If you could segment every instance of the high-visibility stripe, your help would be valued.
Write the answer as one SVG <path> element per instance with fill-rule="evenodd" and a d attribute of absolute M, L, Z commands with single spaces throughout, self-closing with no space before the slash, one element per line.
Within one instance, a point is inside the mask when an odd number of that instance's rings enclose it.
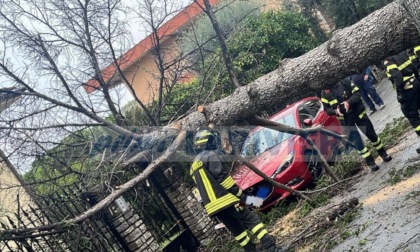
<path fill-rule="evenodd" d="M 414 74 L 413 74 L 409 76 L 404 76 L 403 79 L 403 81 L 405 81 L 409 80 L 414 77 Z"/>
<path fill-rule="evenodd" d="M 392 65 L 388 65 L 386 68 L 387 73 L 388 72 L 393 69 L 398 69 L 398 66 L 395 64 L 390 64 Z"/>
<path fill-rule="evenodd" d="M 383 147 L 385 146 L 382 144 L 381 138 L 378 137 L 378 140 L 376 142 L 372 143 L 374 147 L 378 150 L 382 148 Z"/>
<path fill-rule="evenodd" d="M 245 246 L 249 243 L 250 239 L 251 238 L 247 237 L 244 239 L 245 240 L 239 243 L 240 245 L 240 246 L 244 247 Z"/>
<path fill-rule="evenodd" d="M 240 189 L 239 189 L 236 195 L 238 197 L 240 197 L 241 196 L 243 191 Z"/>
<path fill-rule="evenodd" d="M 344 116 L 338 116 L 336 117 L 340 120 L 344 120 Z"/>
<path fill-rule="evenodd" d="M 202 140 L 198 140 L 197 139 L 196 144 L 204 143 L 208 142 L 208 139 L 203 139 Z"/>
<path fill-rule="evenodd" d="M 362 111 L 359 115 L 360 120 L 362 117 L 363 119 L 363 117 L 366 113 L 365 109 L 364 111 Z"/>
<path fill-rule="evenodd" d="M 391 75 L 389 72 L 386 72 L 386 74 L 388 78 L 392 76 Z"/>
<path fill-rule="evenodd" d="M 268 233 L 266 229 L 262 230 L 257 236 L 258 241 L 259 240 L 265 235 Z"/>
<path fill-rule="evenodd" d="M 208 214 L 210 215 L 216 212 L 220 209 L 230 204 L 239 202 L 239 199 L 235 196 L 234 195 L 229 193 L 213 202 L 211 202 L 205 205 L 205 208 Z"/>
<path fill-rule="evenodd" d="M 358 152 L 359 154 L 360 155 L 365 158 L 371 155 L 369 151 L 368 151 L 366 147 L 363 149 L 363 150 Z"/>
<path fill-rule="evenodd" d="M 242 239 L 247 236 L 247 232 L 245 231 L 243 232 L 237 236 L 235 238 L 236 241 L 238 241 Z"/>
<path fill-rule="evenodd" d="M 373 144 L 374 146 L 380 144 L 381 142 L 381 138 L 380 140 L 379 136 L 376 142 L 373 142 Z"/>
<path fill-rule="evenodd" d="M 383 144 L 382 143 L 377 146 L 374 147 L 378 150 L 382 148 L 383 148 Z"/>
<path fill-rule="evenodd" d="M 252 228 L 251 232 L 255 234 L 258 230 L 264 227 L 262 223 L 261 223 L 257 225 L 253 228 Z"/>
<path fill-rule="evenodd" d="M 365 148 L 360 151 L 358 151 L 359 154 L 363 154 L 367 152 L 368 151 L 367 147 L 363 147 Z"/>
<path fill-rule="evenodd" d="M 353 88 L 352 93 L 356 93 L 354 92 L 359 91 L 359 89 L 357 86 Z"/>
<path fill-rule="evenodd" d="M 321 98 L 321 100 L 323 103 L 327 103 L 328 105 L 329 101 L 325 98 Z"/>
<path fill-rule="evenodd" d="M 411 64 L 412 64 L 412 62 L 410 59 L 408 60 L 399 66 L 398 67 L 398 68 L 400 71 L 404 69 Z"/>
<path fill-rule="evenodd" d="M 225 180 L 220 183 L 222 187 L 223 186 L 226 189 L 228 189 L 232 187 L 235 183 L 232 177 L 230 176 L 228 176 Z"/>
<path fill-rule="evenodd" d="M 413 52 L 416 53 L 419 51 L 420 51 L 420 46 L 416 46 L 416 48 L 415 46 Z"/>
<path fill-rule="evenodd" d="M 368 152 L 366 153 L 362 155 L 360 155 L 364 158 L 366 158 L 372 154 L 369 152 Z"/>
<path fill-rule="evenodd" d="M 420 131 L 420 125 L 416 127 L 415 130 L 416 131 Z"/>
<path fill-rule="evenodd" d="M 383 145 L 380 138 L 378 136 L 378 140 L 377 141 L 373 143 L 373 146 L 378 150 L 384 147 L 383 146 Z"/>
<path fill-rule="evenodd" d="M 335 99 L 331 101 L 328 103 L 331 105 L 337 104 L 338 103 L 337 99 Z"/>
<path fill-rule="evenodd" d="M 413 55 L 408 58 L 412 61 L 413 61 L 418 57 L 415 55 Z"/>
<path fill-rule="evenodd" d="M 215 195 L 215 193 L 211 184 L 211 183 L 208 178 L 206 173 L 205 173 L 204 169 L 199 170 L 199 172 L 200 175 L 206 191 L 208 195 L 209 199 L 211 202 L 216 200 L 217 199 Z"/>

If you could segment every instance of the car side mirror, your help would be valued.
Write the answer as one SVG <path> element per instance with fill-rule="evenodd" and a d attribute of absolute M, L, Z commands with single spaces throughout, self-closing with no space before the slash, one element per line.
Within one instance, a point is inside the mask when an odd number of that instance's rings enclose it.
<path fill-rule="evenodd" d="M 304 118 L 303 122 L 305 126 L 311 127 L 313 123 L 313 121 L 309 118 L 305 119 Z"/>

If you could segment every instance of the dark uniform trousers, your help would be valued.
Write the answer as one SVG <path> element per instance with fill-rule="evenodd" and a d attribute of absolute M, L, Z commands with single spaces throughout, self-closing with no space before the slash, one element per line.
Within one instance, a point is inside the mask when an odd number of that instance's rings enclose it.
<path fill-rule="evenodd" d="M 237 241 L 242 245 L 241 243 L 246 244 L 249 242 L 245 239 L 250 239 L 247 235 L 246 230 L 250 230 L 252 234 L 254 234 L 260 241 L 263 236 L 267 234 L 267 230 L 259 219 L 256 214 L 252 213 L 248 208 L 232 206 L 221 211 L 215 215 L 232 233 Z"/>
<path fill-rule="evenodd" d="M 374 127 L 371 121 L 365 113 L 361 118 L 355 113 L 346 114 L 345 119 L 346 130 L 348 133 L 348 140 L 355 144 L 358 151 L 363 157 L 365 147 L 364 143 L 359 133 L 357 128 L 359 128 L 366 137 L 372 142 L 374 146 L 378 149 L 383 146 L 376 146 L 378 145 L 382 145 L 374 129 Z"/>
<path fill-rule="evenodd" d="M 417 79 L 413 78 L 411 81 L 413 85 L 413 89 L 403 90 L 399 92 L 401 97 L 403 98 L 399 101 L 401 105 L 401 109 L 404 115 L 415 130 L 416 134 L 420 136 L 420 117 L 419 113 L 420 105 L 420 83 Z"/>

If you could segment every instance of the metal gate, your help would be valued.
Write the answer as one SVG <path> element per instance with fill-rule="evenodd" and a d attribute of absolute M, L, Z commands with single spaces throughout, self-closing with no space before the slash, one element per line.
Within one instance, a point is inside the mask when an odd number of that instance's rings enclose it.
<path fill-rule="evenodd" d="M 195 251 L 199 244 L 166 193 L 164 187 L 166 183 L 171 183 L 160 173 L 152 175 L 143 183 L 123 194 L 122 198 L 127 204 L 127 209 L 120 209 L 114 203 L 108 208 L 101 211 L 80 224 L 69 227 L 63 231 L 57 231 L 37 237 L 25 236 L 17 238 L 0 238 L 0 251 L 109 251 L 147 251 L 171 251 Z M 45 225 L 72 218 L 79 215 L 97 203 L 107 193 L 99 193 L 89 190 L 87 185 L 81 182 L 76 185 L 66 186 L 58 188 L 52 194 L 38 198 L 38 208 L 28 207 L 8 219 L 7 223 L 2 223 L 2 229 L 34 227 L 34 226 Z M 139 171 L 135 169 L 134 174 Z"/>

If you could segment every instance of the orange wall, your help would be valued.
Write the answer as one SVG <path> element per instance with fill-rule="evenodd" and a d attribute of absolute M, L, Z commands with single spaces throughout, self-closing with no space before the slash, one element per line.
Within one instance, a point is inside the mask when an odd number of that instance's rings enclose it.
<path fill-rule="evenodd" d="M 27 209 L 27 205 L 31 203 L 30 197 L 26 190 L 22 187 L 20 182 L 16 176 L 8 167 L 5 162 L 1 162 L 0 165 L 0 220 L 3 219 L 5 214 L 16 213 L 18 210 L 18 206 Z M 19 195 L 19 203 L 18 205 L 17 198 L 18 193 Z M 14 187 L 9 189 L 5 189 L 3 188 Z"/>
<path fill-rule="evenodd" d="M 158 98 L 158 90 L 160 73 L 159 73 L 154 56 L 149 53 L 142 57 L 140 61 L 134 64 L 128 68 L 124 72 L 126 78 L 135 91 L 135 95 L 145 104 L 147 104 L 154 100 Z M 170 62 L 175 59 L 179 55 L 178 51 L 175 38 L 169 38 L 164 41 L 161 46 L 165 51 L 162 54 L 165 56 L 164 61 L 166 63 Z M 171 82 L 170 74 L 170 70 L 165 74 Z M 122 82 L 120 78 L 119 80 L 114 82 Z"/>

